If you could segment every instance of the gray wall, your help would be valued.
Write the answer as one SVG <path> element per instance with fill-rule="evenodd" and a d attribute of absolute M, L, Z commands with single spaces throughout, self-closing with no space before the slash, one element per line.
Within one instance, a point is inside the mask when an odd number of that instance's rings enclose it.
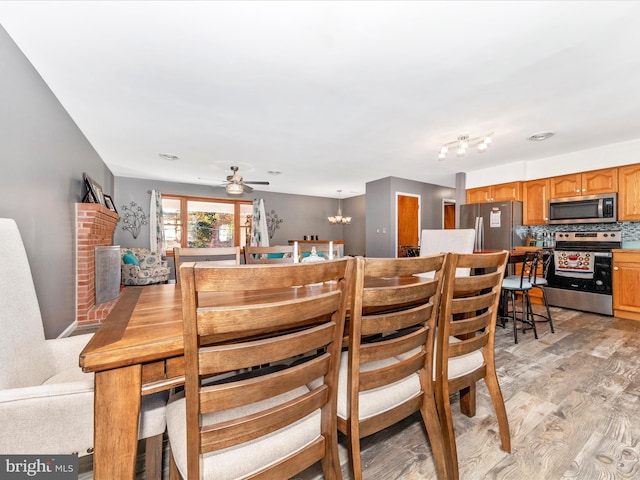
<path fill-rule="evenodd" d="M 75 321 L 75 203 L 80 201 L 82 196 L 82 173 L 86 172 L 103 187 L 104 193 L 113 193 L 113 175 L 39 75 L 10 38 L 4 29 L 0 27 L 0 135 L 0 157 L 2 161 L 2 174 L 0 178 L 0 217 L 15 219 L 21 232 L 29 260 L 42 315 L 46 338 L 54 338 Z"/>
<path fill-rule="evenodd" d="M 149 189 L 157 189 L 165 193 L 224 198 L 224 189 L 202 186 L 119 177 L 115 178 L 52 92 L 1 26 L 0 28 L 0 105 L 0 157 L 2 161 L 2 174 L 0 178 L 0 216 L 15 219 L 21 232 L 30 263 L 47 338 L 54 338 L 75 322 L 75 205 L 83 195 L 82 173 L 86 172 L 103 187 L 104 192 L 112 195 L 119 211 L 124 203 L 135 201 L 149 213 Z M 291 195 L 257 191 L 249 198 L 262 197 L 268 210 L 274 209 L 284 221 L 272 240 L 271 244 L 283 244 L 307 234 L 316 234 L 323 239 L 345 240 L 345 253 L 351 255 L 394 256 L 393 243 L 388 241 L 395 233 L 395 219 L 391 218 L 392 179 L 383 179 L 378 189 L 375 181 L 367 186 L 367 195 L 343 199 L 342 204 L 344 214 L 352 216 L 352 224 L 347 226 L 330 226 L 325 217 L 337 213 L 338 199 Z M 144 230 L 136 241 L 118 226 L 113 242 L 126 246 L 148 246 L 148 229 Z M 431 192 L 433 186 L 397 179 L 401 182 L 397 191 L 411 192 L 406 181 L 419 192 Z M 386 225 L 390 228 L 385 236 L 369 233 L 375 225 Z M 434 214 L 422 220 L 424 229 L 439 216 Z M 423 206 L 432 196 L 437 197 L 434 189 L 433 195 L 423 193 Z M 440 226 L 439 219 L 432 228 Z"/>
<path fill-rule="evenodd" d="M 302 239 L 304 235 L 318 235 L 320 239 L 333 240 L 345 240 L 345 254 L 364 254 L 364 196 L 343 200 L 342 205 L 343 213 L 352 216 L 352 224 L 347 226 L 331 226 L 326 218 L 336 213 L 338 208 L 338 200 L 309 196 L 283 194 L 256 190 L 251 194 L 246 194 L 241 197 L 229 197 L 223 188 L 213 188 L 209 186 L 178 183 L 123 177 L 115 177 L 114 200 L 119 212 L 123 205 L 133 202 L 142 207 L 145 213 L 149 213 L 150 190 L 155 189 L 165 194 L 171 194 L 218 198 L 232 198 L 250 200 L 263 197 L 266 211 L 274 210 L 283 221 L 271 240 L 270 245 L 287 244 L 289 240 Z M 130 233 L 122 230 L 121 224 L 118 224 L 114 238 L 116 244 L 129 247 L 149 247 L 149 227 L 144 227 L 135 241 Z"/>
<path fill-rule="evenodd" d="M 420 213 L 421 229 L 437 229 L 442 228 L 442 199 L 455 199 L 456 189 L 394 177 L 388 177 L 379 180 L 367 183 L 366 188 L 366 248 L 367 256 L 374 257 L 395 257 L 397 253 L 396 242 L 397 221 L 396 216 L 396 193 L 421 195 L 421 209 Z"/>
<path fill-rule="evenodd" d="M 353 217 L 350 225 L 339 227 L 342 228 L 345 244 L 345 255 L 359 256 L 364 256 L 366 252 L 366 223 L 365 219 L 366 205 L 366 196 L 362 195 L 342 200 L 342 208 L 343 214 Z"/>

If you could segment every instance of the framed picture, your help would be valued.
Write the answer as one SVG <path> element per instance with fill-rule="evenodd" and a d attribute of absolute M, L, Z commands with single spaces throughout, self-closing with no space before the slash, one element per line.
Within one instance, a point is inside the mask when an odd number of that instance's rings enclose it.
<path fill-rule="evenodd" d="M 83 176 L 86 189 L 86 193 L 83 198 L 83 202 L 88 203 L 97 203 L 106 206 L 102 189 L 101 185 L 96 182 L 85 172 Z"/>
<path fill-rule="evenodd" d="M 115 206 L 111 196 L 107 195 L 108 194 L 103 194 L 104 199 L 105 203 L 105 206 L 115 213 L 118 213 Z"/>

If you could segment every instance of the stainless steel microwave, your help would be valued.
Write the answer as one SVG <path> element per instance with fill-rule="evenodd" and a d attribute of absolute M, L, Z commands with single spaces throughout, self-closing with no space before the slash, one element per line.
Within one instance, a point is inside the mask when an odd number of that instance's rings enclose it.
<path fill-rule="evenodd" d="M 611 223 L 617 221 L 617 193 L 583 196 L 550 199 L 548 204 L 549 208 L 548 224 L 597 223 Z"/>

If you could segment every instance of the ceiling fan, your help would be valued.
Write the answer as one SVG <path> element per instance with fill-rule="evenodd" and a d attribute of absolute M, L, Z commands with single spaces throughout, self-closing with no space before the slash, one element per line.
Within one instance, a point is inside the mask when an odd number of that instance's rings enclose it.
<path fill-rule="evenodd" d="M 246 192 L 249 193 L 253 191 L 253 188 L 247 184 L 260 185 L 269 185 L 269 182 L 265 181 L 244 181 L 242 176 L 237 173 L 239 168 L 240 167 L 235 166 L 231 166 L 232 175 L 227 176 L 226 193 L 230 195 L 240 195 Z"/>

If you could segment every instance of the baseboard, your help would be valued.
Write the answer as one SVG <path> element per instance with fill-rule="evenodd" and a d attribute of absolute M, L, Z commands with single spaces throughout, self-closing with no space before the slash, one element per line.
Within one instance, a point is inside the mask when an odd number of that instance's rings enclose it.
<path fill-rule="evenodd" d="M 77 329 L 78 325 L 78 323 L 76 319 L 75 321 L 70 324 L 57 338 L 63 338 L 71 336 L 73 332 Z"/>

